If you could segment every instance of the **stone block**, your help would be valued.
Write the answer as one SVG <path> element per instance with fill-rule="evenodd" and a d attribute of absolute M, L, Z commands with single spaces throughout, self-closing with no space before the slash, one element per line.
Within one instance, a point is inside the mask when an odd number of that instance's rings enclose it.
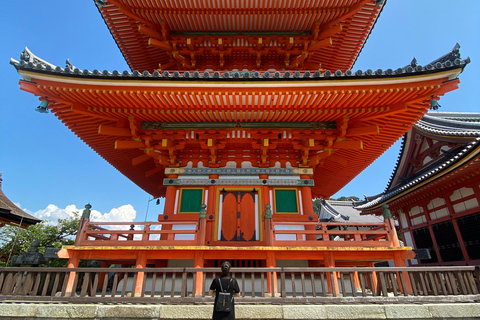
<path fill-rule="evenodd" d="M 385 309 L 384 306 L 380 305 L 326 305 L 325 308 L 327 319 L 386 319 Z"/>
<path fill-rule="evenodd" d="M 97 312 L 97 318 L 100 319 L 117 320 L 130 319 L 143 320 L 158 319 L 160 316 L 160 310 L 162 306 L 158 305 L 99 305 Z"/>
<path fill-rule="evenodd" d="M 242 319 L 283 319 L 283 307 L 279 305 L 235 305 L 235 315 L 237 320 Z"/>
<path fill-rule="evenodd" d="M 13 316 L 23 317 L 25 319 L 34 318 L 38 312 L 39 308 L 43 307 L 43 305 L 28 304 L 20 303 L 11 304 L 7 303 L 2 303 L 0 309 L 0 318 L 5 318 Z"/>
<path fill-rule="evenodd" d="M 283 319 L 287 320 L 294 319 L 327 319 L 326 311 L 326 307 L 322 305 L 283 305 L 284 315 Z"/>
<path fill-rule="evenodd" d="M 385 311 L 387 319 L 431 319 L 431 315 L 428 309 L 425 305 L 418 305 L 410 304 L 406 305 L 402 304 L 395 304 L 391 305 L 385 305 Z"/>
<path fill-rule="evenodd" d="M 480 303 L 445 303 L 443 304 L 428 304 L 424 305 L 428 308 L 432 318 L 441 319 L 480 319 Z"/>
<path fill-rule="evenodd" d="M 185 319 L 194 319 L 198 320 L 205 319 L 212 319 L 213 305 L 162 305 L 160 309 L 160 319 L 174 319 L 178 320 Z"/>
<path fill-rule="evenodd" d="M 45 304 L 38 308 L 36 313 L 35 318 L 60 319 L 94 319 L 96 315 L 97 307 L 96 305 L 84 304 Z"/>

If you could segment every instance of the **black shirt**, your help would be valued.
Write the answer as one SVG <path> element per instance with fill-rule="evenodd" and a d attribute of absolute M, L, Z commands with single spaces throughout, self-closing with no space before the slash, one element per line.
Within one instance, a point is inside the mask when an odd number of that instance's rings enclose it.
<path fill-rule="evenodd" d="M 211 287 L 210 285 L 210 290 L 215 290 L 216 292 L 214 307 L 216 303 L 218 298 L 218 293 L 221 291 L 219 283 L 219 279 L 221 282 L 222 288 L 233 295 L 240 292 L 238 283 L 235 278 L 233 278 L 230 276 L 225 276 L 223 275 L 219 278 L 215 278 L 212 282 Z M 235 320 L 235 315 L 234 298 L 233 300 L 233 310 L 230 312 L 219 312 L 214 309 L 213 313 L 212 320 Z M 230 280 L 232 280 L 231 282 L 230 284 Z"/>

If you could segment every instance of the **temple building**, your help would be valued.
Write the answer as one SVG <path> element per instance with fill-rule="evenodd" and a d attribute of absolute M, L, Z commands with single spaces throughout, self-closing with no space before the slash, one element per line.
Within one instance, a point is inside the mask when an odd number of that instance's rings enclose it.
<path fill-rule="evenodd" d="M 40 222 L 41 220 L 27 213 L 21 209 L 10 200 L 4 193 L 2 189 L 2 184 L 3 180 L 2 177 L 2 172 L 0 172 L 0 227 L 7 225 L 18 226 L 16 227 L 27 228 L 29 226 Z"/>
<path fill-rule="evenodd" d="M 419 249 L 428 249 L 429 255 L 420 260 L 413 260 L 408 263 L 412 265 L 480 265 L 480 208 L 480 113 L 455 113 L 429 112 L 408 131 L 403 138 L 401 151 L 394 171 L 384 192 L 376 196 L 366 197 L 364 203 L 357 204 L 356 208 L 367 214 L 380 214 L 382 205 L 387 204 L 394 216 L 398 218 L 401 235 L 407 245 Z"/>
<path fill-rule="evenodd" d="M 315 1 L 281 1 L 275 6 L 255 1 L 158 1 L 107 0 L 95 2 L 99 11 L 132 71 L 83 70 L 68 62 L 64 67 L 51 64 L 25 49 L 19 61 L 10 61 L 21 77 L 20 88 L 39 97 L 38 111 L 52 114 L 110 164 L 155 198 L 165 197 L 165 209 L 155 222 L 123 223 L 128 229 L 119 230 L 116 222 L 113 229 L 89 219 L 90 205 L 85 209 L 75 245 L 62 248 L 58 256 L 69 259 L 69 267 L 76 267 L 80 259 L 101 259 L 105 265 L 116 263 L 141 267 L 189 266 L 198 267 L 217 266 L 220 260 L 231 259 L 234 267 L 253 266 L 372 266 L 375 262 L 391 260 L 398 266 L 405 266 L 405 261 L 414 257 L 411 247 L 400 245 L 392 218 L 387 208 L 381 221 L 350 223 L 350 228 L 342 228 L 348 222 L 320 221 L 314 213 L 312 198 L 328 199 L 367 167 L 396 141 L 410 130 L 444 94 L 457 88 L 460 74 L 469 61 L 460 57 L 458 45 L 449 53 L 423 66 L 414 61 L 386 70 L 351 70 L 385 3 L 377 0 Z"/>

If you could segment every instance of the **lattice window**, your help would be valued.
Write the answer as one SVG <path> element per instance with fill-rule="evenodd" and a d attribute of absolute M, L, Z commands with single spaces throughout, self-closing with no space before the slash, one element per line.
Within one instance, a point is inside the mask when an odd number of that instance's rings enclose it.
<path fill-rule="evenodd" d="M 412 231 L 415 240 L 416 248 L 425 248 L 429 250 L 430 251 L 431 259 L 427 260 L 421 260 L 422 263 L 434 263 L 438 262 L 438 259 L 434 248 L 433 241 L 430 234 L 428 227 L 424 227 L 426 228 L 420 228 Z"/>
<path fill-rule="evenodd" d="M 480 226 L 480 212 L 456 219 L 469 257 L 472 260 L 480 259 L 480 232 L 479 234 Z"/>

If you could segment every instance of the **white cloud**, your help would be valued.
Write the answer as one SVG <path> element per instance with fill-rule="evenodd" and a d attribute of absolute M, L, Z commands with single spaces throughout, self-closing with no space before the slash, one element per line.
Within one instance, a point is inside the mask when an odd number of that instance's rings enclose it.
<path fill-rule="evenodd" d="M 56 223 L 60 219 L 65 219 L 74 216 L 75 211 L 81 216 L 84 208 L 78 208 L 74 205 L 67 205 L 64 209 L 60 208 L 53 204 L 50 204 L 44 209 L 33 212 L 27 209 L 22 209 L 32 215 L 40 219 L 49 221 L 52 223 Z M 102 214 L 96 210 L 91 210 L 90 220 L 97 222 L 133 222 L 136 216 L 136 212 L 132 205 L 128 204 L 115 208 L 111 209 L 110 212 Z"/>
<path fill-rule="evenodd" d="M 129 205 L 124 205 L 117 208 L 113 208 L 110 212 L 102 214 L 98 211 L 94 210 L 91 211 L 90 220 L 97 222 L 131 222 L 135 219 L 136 215 L 136 211 L 134 209 L 132 205 L 128 204 Z"/>
<path fill-rule="evenodd" d="M 43 220 L 47 220 L 55 224 L 59 219 L 65 219 L 71 217 L 73 217 L 75 212 L 81 214 L 82 210 L 81 209 L 77 209 L 75 205 L 67 205 L 64 209 L 60 208 L 53 204 L 49 204 L 45 209 L 42 209 L 35 212 L 31 212 L 30 210 L 24 209 L 27 213 L 29 213 L 38 218 Z"/>

